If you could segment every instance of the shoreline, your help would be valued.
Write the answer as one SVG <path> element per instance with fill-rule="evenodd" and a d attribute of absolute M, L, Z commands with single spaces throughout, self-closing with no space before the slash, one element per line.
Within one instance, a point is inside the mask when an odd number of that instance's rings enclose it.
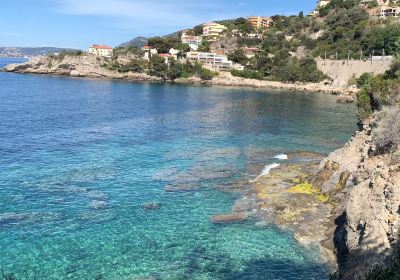
<path fill-rule="evenodd" d="M 122 80 L 130 82 L 142 82 L 161 83 L 191 85 L 208 86 L 216 86 L 242 88 L 248 88 L 264 90 L 273 90 L 294 91 L 310 93 L 318 93 L 329 94 L 339 96 L 338 101 L 344 103 L 353 102 L 358 91 L 358 88 L 353 88 L 336 87 L 329 84 L 319 83 L 288 83 L 276 81 L 247 79 L 239 77 L 232 76 L 230 72 L 220 72 L 219 75 L 211 80 L 202 80 L 196 77 L 184 78 L 180 78 L 173 81 L 169 80 L 163 81 L 160 78 L 143 73 L 136 73 L 132 72 L 120 73 L 110 70 L 98 66 L 99 61 L 92 61 L 93 57 L 87 56 L 69 59 L 72 61 L 62 61 L 53 66 L 51 61 L 50 63 L 47 57 L 37 57 L 27 62 L 18 64 L 11 64 L 4 67 L 0 71 L 22 74 L 36 74 L 68 77 L 75 78 L 82 78 L 108 80 Z"/>

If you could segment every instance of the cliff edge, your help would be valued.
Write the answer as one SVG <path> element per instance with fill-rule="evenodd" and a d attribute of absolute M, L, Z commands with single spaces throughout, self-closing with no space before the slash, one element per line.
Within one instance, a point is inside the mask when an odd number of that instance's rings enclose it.
<path fill-rule="evenodd" d="M 377 151 L 375 140 L 381 122 L 380 115 L 376 115 L 364 123 L 363 130 L 359 132 L 342 148 L 330 154 L 320 165 L 320 176 L 329 173 L 326 180 L 320 185 L 321 190 L 338 203 L 335 212 L 335 230 L 332 238 L 339 266 L 339 274 L 341 279 L 365 279 L 367 273 L 377 266 L 384 267 L 390 265 L 392 255 L 397 243 L 399 232 L 400 208 L 400 150 L 389 153 L 381 153 Z"/>

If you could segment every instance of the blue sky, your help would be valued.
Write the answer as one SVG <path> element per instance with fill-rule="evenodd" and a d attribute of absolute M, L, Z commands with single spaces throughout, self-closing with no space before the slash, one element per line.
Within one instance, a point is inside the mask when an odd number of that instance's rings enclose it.
<path fill-rule="evenodd" d="M 308 12 L 316 6 L 316 0 L 194 0 L 57 0 L 2 0 L 0 6 L 0 46 L 45 46 L 68 47 L 86 49 L 88 45 L 95 43 L 108 44 L 114 46 L 138 36 L 150 36 L 163 35 L 208 21 L 233 18 L 251 15 L 271 15 L 280 14 L 285 15 L 296 14 L 301 11 Z"/>

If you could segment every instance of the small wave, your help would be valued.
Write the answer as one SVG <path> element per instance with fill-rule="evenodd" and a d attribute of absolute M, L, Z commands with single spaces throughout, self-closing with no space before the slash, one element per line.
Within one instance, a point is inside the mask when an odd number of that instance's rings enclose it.
<path fill-rule="evenodd" d="M 254 182 L 258 180 L 261 177 L 269 174 L 271 170 L 280 166 L 281 165 L 277 163 L 273 163 L 273 164 L 266 165 L 260 174 L 256 179 L 250 181 L 250 182 Z"/>
<path fill-rule="evenodd" d="M 277 155 L 273 158 L 276 159 L 283 160 L 287 160 L 288 159 L 288 155 L 286 154 L 280 154 L 278 155 Z"/>

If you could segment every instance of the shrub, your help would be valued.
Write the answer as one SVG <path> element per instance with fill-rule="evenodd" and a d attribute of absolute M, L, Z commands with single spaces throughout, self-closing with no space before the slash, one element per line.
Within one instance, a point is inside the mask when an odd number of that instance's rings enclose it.
<path fill-rule="evenodd" d="M 370 94 L 367 89 L 363 88 L 362 90 L 358 92 L 357 97 L 357 102 L 358 116 L 360 120 L 364 120 L 369 116 L 371 115 L 373 111 L 371 98 Z"/>
<path fill-rule="evenodd" d="M 358 88 L 361 88 L 366 87 L 370 85 L 373 78 L 373 74 L 369 73 L 363 73 L 360 77 L 356 79 L 356 84 Z"/>
<path fill-rule="evenodd" d="M 260 72 L 255 70 L 242 70 L 244 71 L 236 70 L 232 70 L 231 73 L 234 76 L 250 79 L 262 80 L 264 79 L 264 75 Z"/>
<path fill-rule="evenodd" d="M 236 63 L 242 64 L 243 65 L 247 64 L 248 60 L 248 59 L 243 50 L 242 49 L 238 49 L 228 54 L 228 59 Z"/>
<path fill-rule="evenodd" d="M 199 76 L 201 80 L 213 80 L 211 79 L 217 75 L 217 73 L 207 69 L 203 68 L 202 68 L 197 72 L 198 78 Z"/>
<path fill-rule="evenodd" d="M 127 64 L 123 65 L 119 65 L 118 70 L 118 72 L 125 73 L 123 72 L 128 72 L 130 71 L 138 73 L 143 73 L 144 71 L 144 67 L 143 62 L 137 59 L 133 59 Z"/>
<path fill-rule="evenodd" d="M 385 108 L 381 114 L 382 114 L 381 118 L 378 123 L 378 126 L 375 131 L 374 136 L 374 142 L 376 146 L 378 153 L 383 153 L 392 152 L 398 149 L 400 144 L 400 108 Z"/>

